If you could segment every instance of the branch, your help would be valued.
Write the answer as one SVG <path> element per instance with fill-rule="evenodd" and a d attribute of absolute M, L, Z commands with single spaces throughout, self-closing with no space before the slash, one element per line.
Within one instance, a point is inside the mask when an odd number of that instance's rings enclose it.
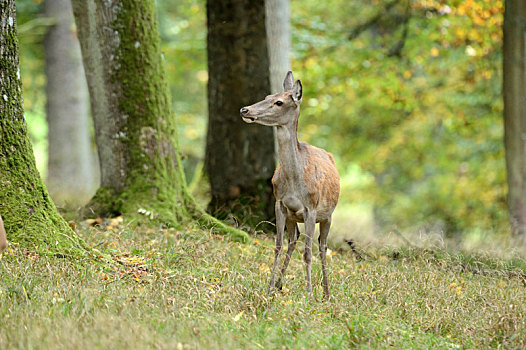
<path fill-rule="evenodd" d="M 382 10 L 381 10 L 374 16 L 365 22 L 352 29 L 348 37 L 349 40 L 352 40 L 359 36 L 361 33 L 367 30 L 371 27 L 378 23 L 386 13 L 390 11 L 390 9 L 400 2 L 400 0 L 394 0 L 384 6 Z"/>
<path fill-rule="evenodd" d="M 30 20 L 18 26 L 17 30 L 19 35 L 28 33 L 33 32 L 35 28 L 42 27 L 47 27 L 55 25 L 57 22 L 55 18 L 49 17 L 38 17 L 38 18 Z"/>
<path fill-rule="evenodd" d="M 406 9 L 406 13 L 403 19 L 402 23 L 404 26 L 401 37 L 389 50 L 387 54 L 388 58 L 389 57 L 395 56 L 400 58 L 401 57 L 401 53 L 405 45 L 406 40 L 408 35 L 409 22 L 411 17 L 410 14 L 410 9 L 409 2 L 408 0 Z"/>

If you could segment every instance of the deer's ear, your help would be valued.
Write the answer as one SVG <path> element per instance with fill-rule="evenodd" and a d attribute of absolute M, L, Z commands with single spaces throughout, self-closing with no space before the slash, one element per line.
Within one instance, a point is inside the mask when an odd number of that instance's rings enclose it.
<path fill-rule="evenodd" d="M 294 85 L 292 91 L 292 97 L 295 102 L 300 103 L 301 103 L 302 97 L 302 85 L 300 80 L 297 80 Z"/>
<path fill-rule="evenodd" d="M 288 71 L 283 83 L 284 90 L 285 92 L 292 91 L 294 83 L 294 80 L 293 75 L 291 71 Z"/>

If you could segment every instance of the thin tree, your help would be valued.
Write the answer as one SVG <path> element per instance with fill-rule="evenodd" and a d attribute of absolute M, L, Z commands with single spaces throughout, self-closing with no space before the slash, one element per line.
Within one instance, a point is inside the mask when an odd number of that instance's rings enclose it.
<path fill-rule="evenodd" d="M 506 0 L 503 30 L 504 37 L 503 50 L 503 83 L 505 144 L 508 188 L 508 197 L 509 219 L 512 232 L 523 237 L 526 232 L 526 137 L 526 93 L 526 2 L 519 0 Z"/>
<path fill-rule="evenodd" d="M 46 182 L 50 193 L 56 203 L 67 203 L 71 205 L 81 205 L 86 203 L 90 198 L 97 185 L 90 142 L 89 99 L 78 41 L 74 28 L 74 21 L 70 0 L 45 0 L 44 5 L 44 14 L 54 20 L 47 33 L 44 42 L 47 104 L 46 105 L 46 114 L 48 126 L 48 174 Z"/>
<path fill-rule="evenodd" d="M 25 247 L 37 249 L 40 253 L 51 253 L 73 255 L 78 256 L 83 254 L 84 242 L 77 237 L 59 214 L 37 170 L 31 144 L 28 137 L 26 124 L 23 110 L 19 62 L 19 51 L 16 26 L 15 0 L 0 0 L 0 215 L 3 219 L 8 239 Z"/>
<path fill-rule="evenodd" d="M 207 43 L 209 77 L 208 88 L 209 119 L 205 163 L 211 187 L 211 201 L 209 207 L 210 212 L 233 213 L 240 218 L 250 216 L 256 221 L 267 220 L 273 216 L 273 199 L 270 181 L 275 167 L 274 133 L 272 128 L 262 129 L 243 123 L 239 115 L 239 109 L 263 98 L 270 93 L 269 68 L 265 22 L 265 0 L 207 0 L 207 24 L 208 28 Z"/>
<path fill-rule="evenodd" d="M 286 75 L 288 71 L 291 71 L 290 60 L 291 43 L 290 30 L 290 7 L 289 0 L 265 0 L 266 18 L 266 27 L 269 61 L 271 93 L 277 93 L 283 91 L 283 79 Z"/>
<path fill-rule="evenodd" d="M 101 186 L 86 208 L 92 213 L 98 215 L 115 215 L 124 213 L 129 217 L 144 218 L 165 225 L 175 225 L 187 223 L 194 220 L 216 226 L 217 232 L 229 233 L 233 237 L 244 240 L 247 236 L 243 232 L 235 230 L 204 214 L 188 193 L 178 149 L 176 130 L 176 121 L 173 114 L 167 86 L 153 0 L 117 0 L 113 1 L 73 0 L 72 3 L 78 31 L 89 90 L 101 171 Z"/>

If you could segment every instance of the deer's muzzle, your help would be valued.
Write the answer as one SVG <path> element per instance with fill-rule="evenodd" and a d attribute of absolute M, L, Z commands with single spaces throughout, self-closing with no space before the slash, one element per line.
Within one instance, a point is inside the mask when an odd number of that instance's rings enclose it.
<path fill-rule="evenodd" d="M 244 107 L 240 109 L 240 114 L 244 122 L 245 121 L 247 123 L 254 123 L 257 118 L 252 116 L 248 116 L 249 112 L 249 109 L 245 107 Z"/>

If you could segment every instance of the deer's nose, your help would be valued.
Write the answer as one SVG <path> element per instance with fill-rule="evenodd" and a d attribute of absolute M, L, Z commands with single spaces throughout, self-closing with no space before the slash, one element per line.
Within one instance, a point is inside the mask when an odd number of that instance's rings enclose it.
<path fill-rule="evenodd" d="M 248 108 L 244 107 L 240 109 L 240 113 L 242 117 L 243 116 L 247 114 L 248 114 L 249 111 Z"/>

